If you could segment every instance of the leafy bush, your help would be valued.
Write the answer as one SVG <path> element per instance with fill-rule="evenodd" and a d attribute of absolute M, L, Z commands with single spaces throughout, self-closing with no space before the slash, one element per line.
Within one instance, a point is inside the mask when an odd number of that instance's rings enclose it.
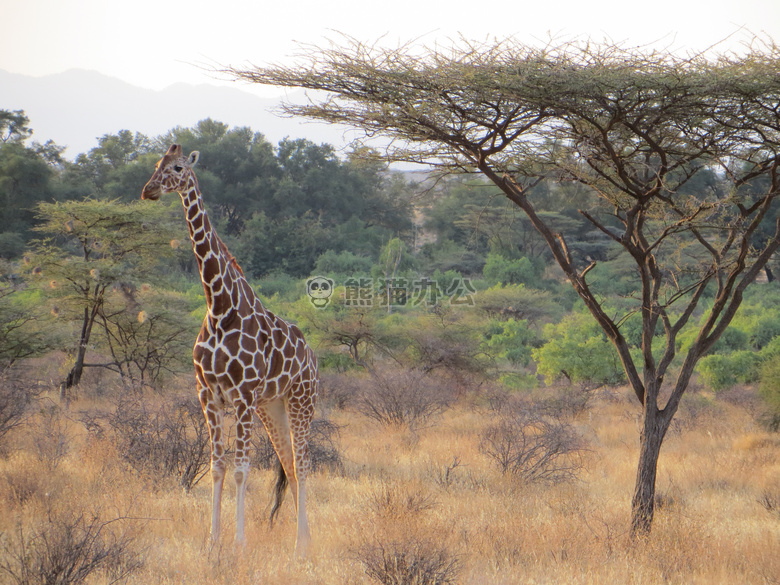
<path fill-rule="evenodd" d="M 538 342 L 536 333 L 528 327 L 528 321 L 511 318 L 506 321 L 492 321 L 488 326 L 485 335 L 485 341 L 483 345 L 486 351 L 495 357 L 505 359 L 515 366 L 526 366 L 531 362 L 531 350 Z"/>
<path fill-rule="evenodd" d="M 719 354 L 709 355 L 701 359 L 697 367 L 698 371 L 706 385 L 715 391 L 727 389 L 739 383 L 752 383 L 758 381 L 762 359 L 758 352 L 750 350 L 742 350 L 726 354 Z"/>
<path fill-rule="evenodd" d="M 542 273 L 528 258 L 524 257 L 517 259 L 508 259 L 499 254 L 491 253 L 487 257 L 485 265 L 483 269 L 483 275 L 485 279 L 494 284 L 526 284 L 538 282 Z"/>
<path fill-rule="evenodd" d="M 563 377 L 572 382 L 587 382 L 599 384 L 614 385 L 625 382 L 625 374 L 617 353 L 613 345 L 605 336 L 593 318 L 587 313 L 574 313 L 567 315 L 559 324 L 546 326 L 544 332 L 549 341 L 532 352 L 533 358 L 537 364 L 538 372 L 544 376 L 547 383 L 551 384 Z"/>
<path fill-rule="evenodd" d="M 549 321 L 560 317 L 562 313 L 562 308 L 553 298 L 549 292 L 528 288 L 523 285 L 508 285 L 506 286 L 494 286 L 475 295 L 475 304 L 478 310 L 491 319 L 504 320 L 512 318 L 519 320 L 527 320 L 532 323 Z"/>
<path fill-rule="evenodd" d="M 301 280 L 279 271 L 274 271 L 258 280 L 255 289 L 265 296 L 270 297 L 277 294 L 284 298 L 292 298 L 300 294 Z"/>
<path fill-rule="evenodd" d="M 759 392 L 765 403 L 767 408 L 763 421 L 766 427 L 774 431 L 780 431 L 780 361 L 774 359 L 766 361 L 761 369 L 761 378 L 759 388 Z"/>
<path fill-rule="evenodd" d="M 342 251 L 337 253 L 332 250 L 328 250 L 320 255 L 316 262 L 313 270 L 313 274 L 321 275 L 344 276 L 353 276 L 366 275 L 370 274 L 373 263 L 372 260 L 366 257 L 357 255 L 349 251 Z"/>

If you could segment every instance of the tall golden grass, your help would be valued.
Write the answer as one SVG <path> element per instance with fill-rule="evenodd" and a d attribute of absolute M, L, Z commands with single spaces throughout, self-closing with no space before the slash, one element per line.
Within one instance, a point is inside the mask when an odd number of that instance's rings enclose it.
<path fill-rule="evenodd" d="M 0 552 L 6 562 L 24 534 L 32 534 L 54 516 L 75 511 L 107 520 L 122 517 L 110 529 L 131 539 L 129 545 L 143 564 L 126 578 L 129 584 L 233 584 L 251 583 L 339 585 L 376 582 L 383 560 L 398 565 L 429 562 L 440 571 L 440 581 L 409 577 L 394 582 L 488 584 L 616 584 L 780 584 L 780 511 L 770 503 L 780 504 L 780 440 L 760 430 L 746 409 L 700 394 L 692 395 L 666 440 L 660 461 L 656 518 L 651 535 L 642 542 L 628 540 L 629 508 L 638 449 L 637 406 L 627 391 L 601 395 L 571 421 L 587 446 L 584 467 L 576 480 L 555 484 L 526 484 L 500 472 L 479 448 L 480 433 L 497 416 L 476 397 L 464 397 L 442 415 L 414 428 L 382 426 L 349 409 L 322 409 L 327 417 L 341 428 L 340 443 L 343 471 L 319 470 L 309 480 L 309 508 L 314 544 L 309 561 L 294 560 L 295 525 L 290 498 L 272 532 L 267 522 L 272 470 L 253 470 L 248 489 L 246 548 L 233 546 L 233 489 L 228 475 L 222 542 L 213 549 L 209 547 L 210 483 L 208 475 L 187 495 L 173 478 L 159 479 L 128 468 L 107 438 L 86 431 L 78 415 L 83 409 L 110 408 L 110 398 L 86 395 L 65 411 L 39 410 L 26 425 L 7 437 L 0 465 Z M 105 583 L 105 576 L 95 572 L 86 583 Z M 164 403 L 167 395 L 151 395 L 148 400 Z M 13 582 L 7 574 L 0 573 L 0 582 Z"/>

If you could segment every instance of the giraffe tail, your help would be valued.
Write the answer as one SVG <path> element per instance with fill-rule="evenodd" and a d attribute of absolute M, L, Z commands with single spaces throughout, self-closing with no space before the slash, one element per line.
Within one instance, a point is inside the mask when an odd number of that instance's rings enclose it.
<path fill-rule="evenodd" d="M 274 502 L 270 514 L 270 527 L 272 528 L 281 508 L 288 485 L 288 480 L 283 467 L 281 461 L 277 461 L 277 479 L 274 491 Z"/>

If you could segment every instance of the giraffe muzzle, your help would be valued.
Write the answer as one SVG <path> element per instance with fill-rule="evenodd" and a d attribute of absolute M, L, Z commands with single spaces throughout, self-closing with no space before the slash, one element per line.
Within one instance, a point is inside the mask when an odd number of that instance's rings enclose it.
<path fill-rule="evenodd" d="M 163 192 L 159 186 L 152 186 L 146 185 L 142 191 L 141 198 L 143 200 L 158 200 Z"/>

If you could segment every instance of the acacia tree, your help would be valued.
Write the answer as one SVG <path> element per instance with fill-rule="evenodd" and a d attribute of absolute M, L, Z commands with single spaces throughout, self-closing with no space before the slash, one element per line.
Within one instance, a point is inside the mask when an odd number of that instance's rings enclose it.
<path fill-rule="evenodd" d="M 185 296 L 175 291 L 159 290 L 144 283 L 137 291 L 126 285 L 106 294 L 98 316 L 103 341 L 111 359 L 102 364 L 84 364 L 89 365 L 100 365 L 119 374 L 122 379 L 134 385 L 146 385 L 159 389 L 165 375 L 183 371 L 191 366 L 191 339 L 196 336 L 201 322 L 191 314 L 192 307 L 188 304 Z"/>
<path fill-rule="evenodd" d="M 34 252 L 30 257 L 32 283 L 38 285 L 51 299 L 53 313 L 75 325 L 76 344 L 72 351 L 73 363 L 61 387 L 62 398 L 67 399 L 69 389 L 79 384 L 85 367 L 105 365 L 85 363 L 94 326 L 104 314 L 104 303 L 111 290 L 133 289 L 140 284 L 137 280 L 153 277 L 157 261 L 172 254 L 170 242 L 179 233 L 174 226 L 173 217 L 167 208 L 118 203 L 114 201 L 86 200 L 61 203 L 40 203 L 37 208 L 40 225 L 35 229 L 45 236 L 34 244 Z"/>
<path fill-rule="evenodd" d="M 632 505 L 631 535 L 647 534 L 653 521 L 656 472 L 661 445 L 696 365 L 729 325 L 742 300 L 743 293 L 780 245 L 780 229 L 763 225 L 780 191 L 778 147 L 780 142 L 780 49 L 772 45 L 749 49 L 746 55 L 677 57 L 671 54 L 575 43 L 536 49 L 508 42 L 479 47 L 465 42 L 448 50 L 405 47 L 389 50 L 347 40 L 345 45 L 313 50 L 294 66 L 226 70 L 233 76 L 258 83 L 325 91 L 323 100 L 285 107 L 288 113 L 363 128 L 369 136 L 390 137 L 386 159 L 430 164 L 446 172 L 482 173 L 527 215 L 582 300 L 616 348 L 628 380 L 643 408 L 639 461 Z M 541 213 L 531 188 L 547 180 L 550 190 L 568 180 L 584 184 L 597 196 L 579 213 L 629 255 L 636 269 L 635 305 L 622 314 L 610 314 L 589 276 L 596 263 L 578 256 L 567 243 L 567 233 L 557 232 Z M 642 315 L 641 356 L 635 360 L 621 326 L 632 313 Z M 729 190 L 687 188 L 703 172 L 716 172 L 730 184 Z M 677 336 L 688 327 L 699 329 L 687 355 L 677 356 Z M 690 317 L 711 301 L 705 318 L 697 326 Z M 765 235 L 757 244 L 759 226 Z"/>

